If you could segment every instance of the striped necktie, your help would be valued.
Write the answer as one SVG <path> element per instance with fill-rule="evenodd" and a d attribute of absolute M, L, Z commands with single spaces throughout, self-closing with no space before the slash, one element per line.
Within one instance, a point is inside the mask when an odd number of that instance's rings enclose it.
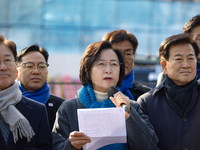
<path fill-rule="evenodd" d="M 0 114 L 0 127 L 1 133 L 4 139 L 6 146 L 7 146 L 8 139 L 10 128 L 9 130 L 9 125 L 5 122 L 2 116 Z"/>

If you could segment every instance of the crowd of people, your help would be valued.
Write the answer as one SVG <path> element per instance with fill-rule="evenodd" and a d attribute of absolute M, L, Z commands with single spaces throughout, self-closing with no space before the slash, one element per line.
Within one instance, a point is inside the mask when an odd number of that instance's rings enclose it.
<path fill-rule="evenodd" d="M 108 108 L 121 107 L 126 104 L 127 109 L 124 114 L 126 127 L 127 143 L 114 143 L 100 147 L 98 150 L 180 150 L 196 150 L 200 149 L 200 142 L 198 142 L 200 121 L 198 119 L 200 112 L 200 83 L 198 80 L 200 76 L 200 15 L 196 15 L 187 22 L 183 28 L 183 33 L 177 34 L 166 38 L 161 44 L 159 48 L 159 55 L 161 67 L 163 72 L 159 75 L 156 87 L 152 89 L 137 82 L 134 76 L 134 61 L 138 43 L 137 37 L 123 29 L 110 32 L 105 35 L 102 40 L 90 44 L 86 49 L 80 61 L 79 76 L 82 87 L 76 93 L 73 99 L 67 100 L 56 96 L 50 93 L 50 88 L 47 80 L 48 70 L 48 62 L 49 54 L 45 49 L 37 45 L 32 45 L 23 49 L 17 53 L 16 48 L 16 44 L 2 35 L 0 35 L 0 150 L 82 150 L 84 146 L 92 141 L 91 137 L 79 130 L 77 109 Z M 107 93 L 111 87 L 115 87 L 117 91 L 112 97 Z"/>

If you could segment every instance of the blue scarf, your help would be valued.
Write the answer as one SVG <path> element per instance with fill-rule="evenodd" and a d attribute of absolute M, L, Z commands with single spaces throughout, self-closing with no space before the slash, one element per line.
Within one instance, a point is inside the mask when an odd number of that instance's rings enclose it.
<path fill-rule="evenodd" d="M 200 63 L 197 63 L 197 69 L 196 67 L 197 72 L 196 75 L 197 81 L 200 77 Z"/>
<path fill-rule="evenodd" d="M 22 95 L 26 97 L 34 100 L 41 103 L 46 104 L 46 103 L 48 100 L 50 96 L 50 88 L 47 82 L 46 82 L 44 86 L 40 89 L 36 91 L 32 92 L 26 91 L 25 90 L 22 86 L 20 82 L 19 85 L 19 89 L 21 90 L 22 94 Z"/>
<path fill-rule="evenodd" d="M 127 95 L 130 99 L 134 100 L 134 98 L 130 90 L 129 89 L 130 87 L 131 89 L 134 83 L 134 70 L 132 69 L 131 73 L 129 75 L 125 76 L 123 82 L 122 81 L 122 86 L 120 88 L 121 91 Z"/>
<path fill-rule="evenodd" d="M 87 84 L 86 86 L 82 86 L 82 87 L 79 92 L 79 95 L 78 96 L 82 104 L 87 108 L 101 108 L 116 107 L 112 102 L 110 99 L 107 99 L 102 102 L 97 101 L 91 84 Z M 104 146 L 98 149 L 99 150 L 126 150 L 126 144 L 124 143 L 116 143 L 118 144 L 113 144 Z"/>

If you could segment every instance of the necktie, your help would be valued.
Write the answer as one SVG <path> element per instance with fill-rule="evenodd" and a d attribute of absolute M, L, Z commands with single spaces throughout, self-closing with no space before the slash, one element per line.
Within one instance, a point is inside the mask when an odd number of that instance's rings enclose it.
<path fill-rule="evenodd" d="M 2 116 L 0 114 L 0 125 L 1 135 L 2 133 L 6 146 L 8 141 L 9 131 L 10 131 L 9 126 L 4 120 Z"/>

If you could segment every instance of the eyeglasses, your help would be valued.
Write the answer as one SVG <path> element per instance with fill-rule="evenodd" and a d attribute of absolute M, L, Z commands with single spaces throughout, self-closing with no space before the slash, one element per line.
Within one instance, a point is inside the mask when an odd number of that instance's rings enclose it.
<path fill-rule="evenodd" d="M 15 64 L 15 61 L 11 59 L 7 59 L 3 60 L 0 60 L 0 66 L 2 62 L 3 61 L 6 66 L 11 66 Z"/>
<path fill-rule="evenodd" d="M 128 52 L 122 52 L 122 53 L 125 58 L 125 59 L 129 59 L 129 60 L 133 58 L 135 55 L 135 53 L 127 51 Z"/>
<path fill-rule="evenodd" d="M 18 66 L 19 67 L 23 66 L 27 69 L 30 70 L 34 70 L 35 68 L 36 65 L 37 67 L 37 69 L 41 71 L 45 70 L 49 65 L 50 64 L 44 63 L 35 64 L 32 62 L 25 62 L 27 63 L 23 63 Z"/>
<path fill-rule="evenodd" d="M 196 42 L 200 42 L 200 34 L 198 34 L 195 38 L 195 40 Z"/>
<path fill-rule="evenodd" d="M 114 60 L 109 62 L 105 61 L 107 60 L 101 60 L 94 62 L 99 69 L 105 69 L 107 67 L 107 63 L 109 63 L 109 64 L 112 70 L 113 69 L 116 70 L 114 69 L 119 69 L 119 68 L 121 64 L 119 61 L 114 61 Z"/>

